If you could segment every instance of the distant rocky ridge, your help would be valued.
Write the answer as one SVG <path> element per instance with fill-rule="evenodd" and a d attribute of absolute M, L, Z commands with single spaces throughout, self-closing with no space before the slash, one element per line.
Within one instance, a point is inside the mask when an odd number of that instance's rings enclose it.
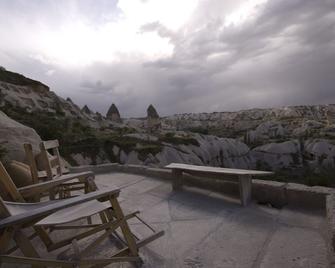
<path fill-rule="evenodd" d="M 185 130 L 218 135 L 218 136 L 238 138 L 243 138 L 246 143 L 252 144 L 270 140 L 281 140 L 294 137 L 304 137 L 316 135 L 318 137 L 335 137 L 335 104 L 327 105 L 316 105 L 294 106 L 277 108 L 244 110 L 235 112 L 225 112 L 182 114 L 164 117 L 162 120 L 163 124 L 177 130 Z"/>
<path fill-rule="evenodd" d="M 113 103 L 105 116 L 89 109 L 87 105 L 80 109 L 69 97 L 65 100 L 59 97 L 46 86 L 36 81 L 30 84 L 20 76 L 20 80 L 10 83 L 16 76 L 2 80 L 0 71 L 0 109 L 14 119 L 35 129 L 42 139 L 59 139 L 62 145 L 62 153 L 71 164 L 98 164 L 108 162 L 118 162 L 128 164 L 142 164 L 152 166 L 163 166 L 171 162 L 179 162 L 204 165 L 272 170 L 291 176 L 309 177 L 309 174 L 328 174 L 335 171 L 335 104 L 323 105 L 296 106 L 277 108 L 244 110 L 235 112 L 228 112 L 183 114 L 160 117 L 155 107 L 149 105 L 146 118 L 122 118 L 115 104 Z M 18 131 L 15 141 L 17 145 L 24 140 Z M 16 137 L 6 135 L 7 139 Z M 36 135 L 36 143 L 40 139 Z M 325 184 L 323 181 L 315 184 Z"/>

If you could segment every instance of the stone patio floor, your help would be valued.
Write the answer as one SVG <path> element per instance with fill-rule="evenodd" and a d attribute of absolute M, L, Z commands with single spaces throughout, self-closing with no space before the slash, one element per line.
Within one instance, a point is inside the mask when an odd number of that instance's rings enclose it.
<path fill-rule="evenodd" d="M 143 267 L 190 267 L 194 268 L 207 267 L 234 268 L 290 268 L 301 267 L 306 268 L 331 267 L 327 258 L 325 218 L 322 212 L 309 212 L 291 208 L 275 209 L 253 203 L 247 207 L 241 207 L 239 200 L 226 197 L 215 192 L 188 187 L 178 192 L 172 192 L 171 184 L 167 181 L 136 175 L 120 173 L 97 175 L 96 179 L 99 187 L 115 185 L 121 189 L 120 199 L 122 208 L 126 211 L 141 210 L 140 216 L 158 230 L 165 230 L 165 235 L 139 250 L 144 262 Z M 132 223 L 130 228 L 137 234 L 143 232 L 143 225 Z M 128 264 L 113 264 L 108 267 L 133 267 Z"/>
<path fill-rule="evenodd" d="M 326 241 L 326 227 L 325 218 L 322 212 L 315 211 L 311 212 L 291 208 L 277 209 L 252 203 L 247 207 L 242 207 L 237 199 L 230 198 L 214 192 L 188 187 L 181 191 L 173 192 L 170 182 L 154 178 L 122 173 L 111 173 L 96 176 L 97 185 L 101 188 L 113 185 L 121 189 L 120 200 L 121 206 L 125 212 L 141 211 L 140 217 L 156 229 L 165 231 L 165 235 L 144 247 L 140 248 L 140 254 L 144 262 L 142 267 L 151 268 L 163 267 L 210 268 L 318 268 L 331 267 L 327 256 Z M 116 250 L 115 243 L 112 238 L 103 243 L 93 255 L 106 257 Z M 43 257 L 71 254 L 69 248 L 64 248 L 48 254 L 40 241 L 36 238 L 33 242 L 40 252 L 44 251 Z M 149 234 L 148 229 L 136 221 L 130 220 L 130 227 L 137 236 L 143 237 Z M 126 263 L 112 264 L 106 267 L 136 267 L 132 264 Z M 56 240 L 73 234 L 73 230 L 68 235 L 65 230 L 58 234 L 54 234 Z M 3 265 L 3 267 L 21 267 L 16 265 Z"/>

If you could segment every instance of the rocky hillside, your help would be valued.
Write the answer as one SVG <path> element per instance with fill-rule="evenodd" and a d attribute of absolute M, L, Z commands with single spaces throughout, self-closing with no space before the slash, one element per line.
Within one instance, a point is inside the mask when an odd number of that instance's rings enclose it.
<path fill-rule="evenodd" d="M 310 184 L 333 185 L 331 174 L 335 171 L 335 105 L 296 106 L 271 109 L 255 109 L 233 112 L 186 114 L 160 117 L 157 109 L 150 105 L 147 110 L 147 118 L 123 118 L 115 104 L 112 104 L 106 116 L 94 112 L 86 105 L 81 109 L 69 99 L 62 99 L 43 84 L 20 75 L 0 69 L 0 110 L 4 112 L 1 116 L 2 122 L 21 122 L 15 125 L 17 131 L 14 135 L 5 123 L 0 125 L 1 136 L 0 141 L 0 157 L 6 153 L 11 158 L 22 159 L 13 153 L 13 143 L 17 149 L 25 140 L 23 133 L 29 129 L 30 136 L 36 138 L 36 144 L 41 139 L 59 139 L 61 144 L 61 153 L 72 165 L 87 164 L 98 164 L 108 162 L 117 162 L 129 164 L 141 164 L 153 166 L 163 166 L 172 162 L 179 162 L 215 166 L 275 170 L 279 180 L 297 180 Z M 22 123 L 30 128 L 23 130 Z M 34 128 L 40 136 L 33 134 Z"/>
<path fill-rule="evenodd" d="M 195 114 L 183 114 L 164 117 L 162 120 L 165 126 L 171 129 L 192 131 L 207 134 L 211 134 L 223 137 L 227 137 L 243 139 L 244 142 L 251 145 L 266 143 L 273 141 L 281 141 L 293 138 L 326 138 L 335 139 L 335 103 L 329 105 L 297 106 L 267 109 L 253 109 L 234 112 L 205 113 Z"/>

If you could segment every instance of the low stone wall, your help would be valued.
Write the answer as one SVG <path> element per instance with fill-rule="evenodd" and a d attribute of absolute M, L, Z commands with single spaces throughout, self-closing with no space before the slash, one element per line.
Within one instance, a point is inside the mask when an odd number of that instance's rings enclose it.
<path fill-rule="evenodd" d="M 297 207 L 310 210 L 321 210 L 325 211 L 327 226 L 328 253 L 331 260 L 335 265 L 335 190 L 331 188 L 316 186 L 312 187 L 295 183 L 288 183 L 266 180 L 252 179 L 252 195 L 253 199 L 260 203 L 269 204 L 276 208 L 280 208 L 287 205 L 293 207 Z M 170 170 L 159 168 L 154 168 L 138 165 L 122 165 L 114 163 L 92 166 L 83 166 L 70 168 L 72 172 L 91 171 L 97 173 L 120 172 L 136 174 L 168 180 L 174 180 Z M 239 188 L 236 179 L 232 179 L 222 180 L 191 176 L 185 173 L 183 176 L 185 185 L 189 185 L 224 193 L 230 196 L 239 197 Z"/>
<path fill-rule="evenodd" d="M 334 193 L 329 195 L 328 195 L 326 199 L 326 203 L 327 231 L 328 254 L 330 258 L 332 265 L 331 267 L 335 267 L 335 195 Z"/>
<path fill-rule="evenodd" d="M 255 200 L 260 203 L 269 204 L 277 208 L 287 205 L 311 209 L 326 209 L 326 199 L 327 195 L 334 192 L 334 189 L 325 187 L 316 186 L 312 187 L 300 184 L 292 183 L 288 183 L 266 180 L 253 179 L 252 184 L 252 195 Z M 170 170 L 159 168 L 154 168 L 141 165 L 122 165 L 115 163 L 107 163 L 109 164 L 95 165 L 91 165 L 76 167 L 72 167 L 70 171 L 78 172 L 91 170 L 97 174 L 112 172 L 119 172 L 130 173 L 159 178 L 168 180 L 172 180 L 173 177 Z M 215 179 L 205 178 L 201 178 L 185 174 L 184 179 L 186 185 L 191 185 L 224 193 L 233 196 L 239 196 L 239 189 L 235 179 L 228 180 L 226 181 Z"/>

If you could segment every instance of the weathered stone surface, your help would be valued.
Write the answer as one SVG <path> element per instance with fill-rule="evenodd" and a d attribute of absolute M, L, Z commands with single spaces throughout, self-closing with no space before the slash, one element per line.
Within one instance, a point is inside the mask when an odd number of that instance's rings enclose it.
<path fill-rule="evenodd" d="M 248 144 L 252 144 L 267 141 L 265 140 L 280 138 L 284 137 L 286 133 L 285 129 L 283 127 L 280 122 L 271 121 L 267 121 L 267 122 L 262 123 L 254 130 L 247 132 L 246 137 L 246 143 Z"/>
<path fill-rule="evenodd" d="M 113 121 L 117 122 L 121 122 L 121 117 L 118 109 L 114 103 L 110 106 L 110 107 L 106 115 L 107 118 Z"/>
<path fill-rule="evenodd" d="M 6 157 L 11 160 L 16 160 L 21 162 L 25 162 L 25 154 L 23 146 L 24 143 L 31 143 L 35 152 L 38 152 L 39 144 L 41 141 L 41 139 L 34 129 L 31 128 L 17 122 L 8 117 L 7 115 L 0 111 L 0 144 L 7 149 L 8 153 L 7 153 Z"/>
<path fill-rule="evenodd" d="M 305 143 L 305 151 L 308 156 L 308 162 L 311 167 L 316 168 L 320 167 L 329 168 L 335 168 L 335 145 L 331 143 L 327 140 L 321 139 L 316 139 L 314 140 L 307 140 Z"/>
<path fill-rule="evenodd" d="M 281 210 L 255 205 L 244 208 L 217 193 L 213 195 L 210 191 L 196 191 L 192 188 L 187 188 L 183 191 L 176 193 L 171 191 L 170 185 L 160 180 L 137 175 L 118 173 L 99 175 L 95 178 L 99 186 L 117 185 L 122 188 L 120 195 L 121 205 L 124 210 L 131 211 L 138 209 L 142 210 L 140 216 L 157 230 L 165 230 L 165 235 L 144 247 L 140 251 L 145 267 L 212 267 L 235 268 L 272 267 L 276 268 L 287 267 L 331 267 L 327 257 L 326 240 L 323 235 L 325 219 L 320 215 L 298 210 L 289 210 L 285 208 Z M 142 237 L 148 233 L 147 229 L 132 220 L 129 226 L 135 234 Z M 108 253 L 109 247 L 103 247 L 99 254 Z M 116 264 L 112 267 L 131 267 L 131 265 L 123 264 Z"/>
<path fill-rule="evenodd" d="M 7 104 L 17 107 L 22 108 L 29 112 L 40 111 L 56 114 L 58 112 L 64 113 L 67 117 L 72 118 L 81 118 L 79 119 L 88 118 L 83 115 L 80 108 L 71 101 L 70 99 L 66 100 L 58 96 L 54 92 L 41 88 L 36 88 L 29 86 L 22 86 L 8 83 L 0 81 L 0 91 L 2 96 L 3 96 L 0 100 L 0 107 Z"/>
<path fill-rule="evenodd" d="M 335 169 L 335 104 L 304 106 L 296 106 L 277 108 L 244 110 L 235 112 L 196 113 L 174 115 L 160 118 L 155 108 L 151 104 L 147 110 L 147 118 L 133 118 L 121 120 L 120 113 L 113 103 L 107 113 L 108 120 L 99 113 L 94 113 L 85 105 L 82 111 L 71 99 L 64 100 L 48 89 L 35 82 L 36 87 L 29 84 L 21 85 L 0 80 L 0 107 L 17 107 L 19 111 L 51 113 L 51 118 L 66 118 L 73 123 L 78 121 L 83 125 L 92 127 L 92 133 L 98 137 L 111 134 L 116 139 L 120 135 L 121 140 L 120 144 L 114 140 L 111 148 L 106 149 L 103 145 L 97 145 L 100 141 L 93 146 L 102 146 L 101 150 L 93 150 L 95 155 L 88 156 L 84 150 L 76 156 L 78 164 L 104 163 L 106 160 L 137 164 L 142 163 L 151 166 L 161 166 L 173 162 L 181 162 L 193 164 L 229 167 L 266 169 L 278 171 L 288 171 L 300 176 L 306 172 L 319 174 L 330 173 Z M 200 144 L 189 143 L 178 140 L 184 134 Z M 161 137 L 170 132 L 175 135 L 168 141 L 161 142 Z M 128 138 L 132 139 L 131 144 L 136 139 L 141 140 L 139 144 L 131 145 L 122 142 Z M 208 133 L 205 135 L 199 135 L 194 133 Z"/>
<path fill-rule="evenodd" d="M 83 109 L 82 107 L 82 112 L 89 115 L 93 113 L 88 107 L 87 105 L 84 105 Z"/>
<path fill-rule="evenodd" d="M 147 109 L 147 118 L 153 118 L 158 119 L 159 117 L 159 116 L 156 110 L 152 104 L 150 104 Z"/>
<path fill-rule="evenodd" d="M 247 144 L 260 142 L 264 144 L 269 140 L 273 142 L 278 142 L 284 138 L 292 139 L 294 137 L 308 136 L 309 137 L 317 137 L 324 136 L 328 133 L 327 129 L 335 122 L 335 104 L 328 105 L 296 106 L 277 108 L 243 110 L 235 112 L 194 113 L 172 115 L 162 118 L 162 125 L 169 129 L 180 130 L 188 130 L 192 129 L 205 131 L 209 129 L 225 137 L 232 137 L 236 138 L 245 137 Z"/>
<path fill-rule="evenodd" d="M 302 162 L 301 146 L 298 140 L 291 140 L 293 141 L 288 141 L 280 143 L 272 143 L 257 147 L 252 150 L 250 154 L 251 158 L 255 161 L 255 166 L 259 168 L 267 169 L 272 170 L 279 170 L 284 168 L 288 168 L 295 169 L 302 168 L 303 163 Z"/>
<path fill-rule="evenodd" d="M 151 103 L 147 109 L 147 128 L 150 133 L 158 131 L 161 127 L 161 123 L 160 118 L 156 110 L 153 106 Z"/>
<path fill-rule="evenodd" d="M 327 259 L 327 250 L 325 242 L 319 233 L 304 229 L 304 228 L 281 227 L 274 234 L 265 253 L 264 258 L 261 262 L 260 267 L 265 268 L 271 267 L 276 268 L 284 267 L 291 268 L 295 268 L 299 267 L 303 268 L 307 267 L 320 268 L 329 267 L 329 263 Z M 306 245 L 305 241 L 309 241 L 313 243 L 313 246 Z"/>

